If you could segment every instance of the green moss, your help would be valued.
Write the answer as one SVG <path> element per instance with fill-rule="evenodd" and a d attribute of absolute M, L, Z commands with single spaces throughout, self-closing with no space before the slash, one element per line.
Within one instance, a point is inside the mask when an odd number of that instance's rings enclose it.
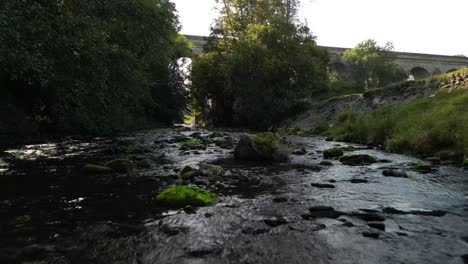
<path fill-rule="evenodd" d="M 328 149 L 323 152 L 323 155 L 325 159 L 329 159 L 336 158 L 343 156 L 344 154 L 343 150 L 342 150 L 339 148 L 331 148 L 333 149 Z"/>
<path fill-rule="evenodd" d="M 465 168 L 468 168 L 468 159 L 466 160 L 464 160 L 463 165 Z"/>
<path fill-rule="evenodd" d="M 356 166 L 359 165 L 368 165 L 374 163 L 378 162 L 377 161 L 375 158 L 369 155 L 361 154 L 357 155 L 355 155 L 345 156 L 340 159 L 340 163 L 341 162 L 346 165 Z"/>
<path fill-rule="evenodd" d="M 160 203 L 165 205 L 177 207 L 194 206 L 204 206 L 209 205 L 214 203 L 214 199 L 218 196 L 215 194 L 210 192 L 196 187 L 180 186 L 174 186 L 164 191 L 156 197 L 156 201 L 160 202 Z"/>
<path fill-rule="evenodd" d="M 83 171 L 87 173 L 94 174 L 107 173 L 112 172 L 112 169 L 108 167 L 98 165 L 90 164 L 85 164 L 83 167 Z"/>
<path fill-rule="evenodd" d="M 194 147 L 198 146 L 202 144 L 202 141 L 200 139 L 194 138 L 195 139 L 190 139 L 183 142 L 182 145 L 183 146 L 190 147 Z"/>
<path fill-rule="evenodd" d="M 135 164 L 132 160 L 122 159 L 118 159 L 107 162 L 104 166 L 107 167 L 108 167 L 118 172 L 120 172 L 124 173 L 129 171 L 134 168 Z"/>
<path fill-rule="evenodd" d="M 326 166 L 331 166 L 334 164 L 332 162 L 328 161 L 323 161 L 319 163 L 319 165 Z"/>
<path fill-rule="evenodd" d="M 425 172 L 427 173 L 432 171 L 432 166 L 428 164 L 426 164 L 418 163 L 413 166 L 413 169 L 420 172 Z"/>
<path fill-rule="evenodd" d="M 261 134 L 257 134 L 251 139 L 257 143 L 264 144 L 271 144 L 277 142 L 281 142 L 283 141 L 281 137 L 278 134 L 274 133 L 265 133 Z"/>

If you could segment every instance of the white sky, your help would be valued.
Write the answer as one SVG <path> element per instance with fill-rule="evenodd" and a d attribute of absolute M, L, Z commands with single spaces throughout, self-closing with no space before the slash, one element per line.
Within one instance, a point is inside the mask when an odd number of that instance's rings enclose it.
<path fill-rule="evenodd" d="M 301 17 L 306 20 L 313 33 L 317 38 L 318 45 L 342 47 L 353 47 L 363 40 L 371 38 L 376 40 L 380 45 L 384 45 L 387 41 L 392 41 L 397 51 L 451 55 L 463 54 L 468 56 L 468 0 L 302 0 Z M 182 28 L 181 34 L 203 35 L 207 36 L 212 22 L 216 14 L 214 8 L 215 0 L 172 0 L 176 3 Z"/>

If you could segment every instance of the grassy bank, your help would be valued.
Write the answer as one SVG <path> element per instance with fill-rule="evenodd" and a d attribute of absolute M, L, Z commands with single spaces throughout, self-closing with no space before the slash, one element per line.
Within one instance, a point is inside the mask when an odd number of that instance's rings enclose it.
<path fill-rule="evenodd" d="M 336 125 L 326 131 L 325 134 L 338 140 L 367 144 L 378 145 L 390 151 L 428 157 L 438 157 L 443 160 L 455 160 L 461 162 L 468 153 L 468 92 L 465 90 L 439 92 L 433 97 L 420 99 L 407 103 L 400 103 L 380 108 L 371 113 L 359 115 L 350 109 L 339 114 Z"/>

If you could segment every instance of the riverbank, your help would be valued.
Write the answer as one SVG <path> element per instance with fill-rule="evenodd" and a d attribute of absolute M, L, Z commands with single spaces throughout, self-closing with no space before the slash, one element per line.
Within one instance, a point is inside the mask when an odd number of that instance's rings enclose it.
<path fill-rule="evenodd" d="M 289 127 L 295 127 L 342 141 L 352 142 L 377 146 L 389 151 L 408 154 L 428 158 L 435 162 L 440 161 L 451 161 L 461 166 L 468 152 L 468 70 L 464 69 L 449 74 L 433 77 L 427 80 L 406 82 L 381 89 L 371 90 L 359 95 L 351 95 L 333 99 L 313 108 L 290 123 Z"/>

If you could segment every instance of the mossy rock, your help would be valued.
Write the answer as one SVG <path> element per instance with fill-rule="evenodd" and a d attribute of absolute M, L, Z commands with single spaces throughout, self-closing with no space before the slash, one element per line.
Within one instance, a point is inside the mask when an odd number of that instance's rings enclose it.
<path fill-rule="evenodd" d="M 196 187 L 182 186 L 175 186 L 166 190 L 161 193 L 156 197 L 156 201 L 164 205 L 182 208 L 188 206 L 205 206 L 213 204 L 215 199 L 217 195 L 206 190 L 201 189 Z"/>
<path fill-rule="evenodd" d="M 195 171 L 188 171 L 184 173 L 181 176 L 182 179 L 186 181 L 192 180 L 195 176 L 196 172 L 195 174 Z"/>
<path fill-rule="evenodd" d="M 329 161 L 323 161 L 319 163 L 319 165 L 326 166 L 333 166 L 333 163 Z"/>
<path fill-rule="evenodd" d="M 131 160 L 125 159 L 115 159 L 117 160 L 113 160 L 106 163 L 105 164 L 104 166 L 112 169 L 115 171 L 123 173 L 129 172 L 131 170 L 135 167 L 135 163 Z"/>
<path fill-rule="evenodd" d="M 279 161 L 277 162 L 287 161 L 289 158 L 289 152 L 287 142 L 278 135 L 274 133 L 267 133 L 263 134 L 259 134 L 254 136 L 241 135 L 240 139 L 235 149 L 234 154 L 237 159 L 244 160 L 256 160 Z"/>
<path fill-rule="evenodd" d="M 365 165 L 369 165 L 377 162 L 377 159 L 369 155 L 363 154 L 358 154 L 360 155 L 355 155 L 345 156 L 340 159 L 340 162 L 346 165 L 354 166 Z"/>
<path fill-rule="evenodd" d="M 192 139 L 187 140 L 182 143 L 182 149 L 188 149 L 192 150 L 199 149 L 205 149 L 206 147 L 203 143 L 201 139 L 196 138 L 192 138 Z"/>
<path fill-rule="evenodd" d="M 108 173 L 113 171 L 111 168 L 104 166 L 92 164 L 85 164 L 82 169 L 84 172 L 92 174 L 97 174 Z"/>
<path fill-rule="evenodd" d="M 429 173 L 433 170 L 431 165 L 427 164 L 419 163 L 417 165 L 416 163 L 413 167 L 414 170 L 422 173 Z"/>
<path fill-rule="evenodd" d="M 199 166 L 201 173 L 204 175 L 212 177 L 215 176 L 222 176 L 224 171 L 222 167 L 217 165 L 214 165 L 206 163 L 200 163 Z"/>
<path fill-rule="evenodd" d="M 323 152 L 323 155 L 325 159 L 331 159 L 340 157 L 344 155 L 344 153 L 342 149 L 338 148 L 331 148 L 333 149 L 328 149 Z"/>
<path fill-rule="evenodd" d="M 464 160 L 463 165 L 465 168 L 468 168 L 468 159 L 466 160 Z"/>

